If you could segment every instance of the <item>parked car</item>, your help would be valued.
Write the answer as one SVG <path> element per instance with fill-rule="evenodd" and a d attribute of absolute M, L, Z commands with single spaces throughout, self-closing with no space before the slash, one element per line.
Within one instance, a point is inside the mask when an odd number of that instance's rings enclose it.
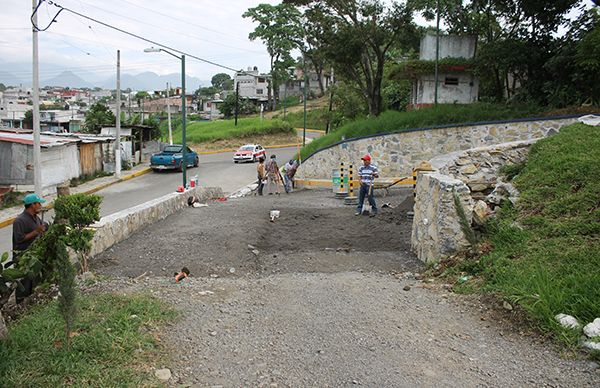
<path fill-rule="evenodd" d="M 167 170 L 176 170 L 181 171 L 183 166 L 182 159 L 183 159 L 182 150 L 182 145 L 169 145 L 164 148 L 162 152 L 152 155 L 150 162 L 150 166 L 154 171 Z M 188 147 L 187 148 L 186 153 L 187 167 L 197 167 L 199 164 L 199 155 Z"/>
<path fill-rule="evenodd" d="M 261 145 L 257 144 L 247 144 L 242 146 L 234 153 L 233 160 L 236 163 L 245 161 L 249 161 L 254 162 L 261 158 L 266 158 L 266 151 Z"/>

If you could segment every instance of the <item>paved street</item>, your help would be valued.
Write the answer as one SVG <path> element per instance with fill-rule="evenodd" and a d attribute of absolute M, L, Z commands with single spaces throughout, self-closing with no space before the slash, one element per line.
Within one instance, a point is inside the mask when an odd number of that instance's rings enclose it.
<path fill-rule="evenodd" d="M 105 216 L 137 205 L 175 191 L 176 187 L 182 184 L 182 177 L 180 173 L 172 172 L 163 172 L 159 173 L 151 173 L 123 182 L 110 186 L 96 193 L 104 198 L 101 207 L 101 216 Z M 226 195 L 247 184 L 256 180 L 256 163 L 234 164 L 232 160 L 232 152 L 213 154 L 214 155 L 200 155 L 200 167 L 188 169 L 188 178 L 198 175 L 200 186 L 212 186 L 221 187 Z M 12 226 L 0 229 L 0 252 L 11 251 Z M 269 156 L 276 153 L 279 165 L 293 157 L 297 149 L 293 147 L 273 150 L 267 150 Z M 52 211 L 45 214 L 45 220 L 52 219 Z"/>

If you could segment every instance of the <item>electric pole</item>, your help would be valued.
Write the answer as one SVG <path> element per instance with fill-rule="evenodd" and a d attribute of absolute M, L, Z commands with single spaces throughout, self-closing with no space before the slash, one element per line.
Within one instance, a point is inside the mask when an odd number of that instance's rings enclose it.
<path fill-rule="evenodd" d="M 40 123 L 39 96 L 39 68 L 38 45 L 37 14 L 37 0 L 32 0 L 32 8 L 33 12 L 32 19 L 33 24 L 32 28 L 33 66 L 32 64 L 33 84 L 32 98 L 33 108 L 33 135 L 34 139 L 33 150 L 34 187 L 35 193 L 41 196 L 42 194 L 41 156 Z"/>
<path fill-rule="evenodd" d="M 117 50 L 117 63 L 116 92 L 116 131 L 115 154 L 115 174 L 117 178 L 121 178 L 121 158 L 120 141 L 121 131 L 120 110 L 121 100 L 120 96 L 121 92 L 120 85 L 120 50 Z"/>
<path fill-rule="evenodd" d="M 167 112 L 168 114 L 168 136 L 169 144 L 171 145 L 173 144 L 172 129 L 171 118 L 171 114 L 169 92 L 169 84 L 167 81 L 167 90 L 166 94 L 168 106 Z"/>

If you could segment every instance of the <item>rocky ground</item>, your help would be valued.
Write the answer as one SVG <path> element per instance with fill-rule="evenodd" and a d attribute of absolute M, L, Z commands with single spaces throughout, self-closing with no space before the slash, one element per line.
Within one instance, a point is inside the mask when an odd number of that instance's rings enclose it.
<path fill-rule="evenodd" d="M 415 274 L 425 269 L 409 251 L 411 191 L 398 190 L 385 198 L 378 198 L 379 205 L 388 202 L 396 208 L 383 208 L 377 217 L 354 216 L 354 210 L 324 191 L 302 191 L 288 195 L 241 198 L 224 202 L 210 202 L 208 207 L 186 209 L 140 232 L 101 255 L 94 262 L 94 271 L 109 278 L 93 286 L 93 290 L 127 292 L 149 292 L 182 311 L 182 318 L 163 333 L 163 341 L 171 351 L 171 362 L 155 367 L 171 369 L 170 386 L 343 386 L 347 385 L 382 386 L 599 386 L 598 364 L 584 360 L 568 360 L 561 358 L 552 345 L 510 329 L 475 298 L 454 295 L 449 286 L 418 280 Z M 176 285 L 171 275 L 183 266 L 188 266 L 193 276 Z M 270 223 L 269 210 L 280 210 L 280 218 Z"/>

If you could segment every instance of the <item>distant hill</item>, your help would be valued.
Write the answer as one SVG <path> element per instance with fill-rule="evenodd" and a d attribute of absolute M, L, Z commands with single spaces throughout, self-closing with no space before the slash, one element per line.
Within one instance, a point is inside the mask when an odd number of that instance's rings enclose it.
<path fill-rule="evenodd" d="M 18 86 L 22 84 L 24 85 L 28 83 L 21 79 L 11 73 L 4 71 L 0 71 L 0 83 L 2 83 L 6 86 Z"/>
<path fill-rule="evenodd" d="M 63 71 L 59 66 L 40 64 L 40 86 L 58 86 L 75 88 L 86 87 L 92 88 L 97 87 L 112 89 L 116 88 L 116 76 L 113 75 L 108 78 L 104 78 L 101 74 L 97 74 L 86 70 L 78 71 L 67 70 Z M 181 77 L 179 73 L 174 73 L 165 75 L 161 75 L 151 72 L 144 72 L 139 74 L 121 74 L 121 81 L 122 89 L 130 88 L 133 90 L 155 90 L 164 89 L 167 82 L 176 87 L 181 86 Z M 0 82 L 7 86 L 19 86 L 30 87 L 32 83 L 30 75 L 22 79 L 13 74 L 17 73 L 31 72 L 31 64 L 23 62 L 14 63 L 4 62 L 0 62 Z M 196 90 L 199 86 L 210 86 L 210 80 L 202 80 L 196 77 L 190 76 L 186 76 L 186 89 L 191 92 Z M 59 74 L 50 78 L 44 77 L 44 73 Z"/>
<path fill-rule="evenodd" d="M 85 87 L 92 88 L 94 85 L 86 81 L 77 75 L 70 71 L 64 71 L 56 76 L 49 79 L 39 81 L 41 87 L 48 86 L 57 86 L 75 88 L 80 88 Z"/>
<path fill-rule="evenodd" d="M 167 81 L 174 87 L 181 86 L 181 75 L 176 73 L 164 75 L 162 76 L 152 72 L 144 72 L 136 75 L 126 74 L 121 74 L 121 88 L 123 89 L 130 88 L 134 90 L 155 90 L 164 89 L 166 86 Z M 194 91 L 202 85 L 210 85 L 210 81 L 202 80 L 198 78 L 190 76 L 186 76 L 186 89 L 190 91 Z M 114 89 L 116 86 L 116 76 L 112 76 L 101 84 L 100 87 L 108 89 Z"/>

